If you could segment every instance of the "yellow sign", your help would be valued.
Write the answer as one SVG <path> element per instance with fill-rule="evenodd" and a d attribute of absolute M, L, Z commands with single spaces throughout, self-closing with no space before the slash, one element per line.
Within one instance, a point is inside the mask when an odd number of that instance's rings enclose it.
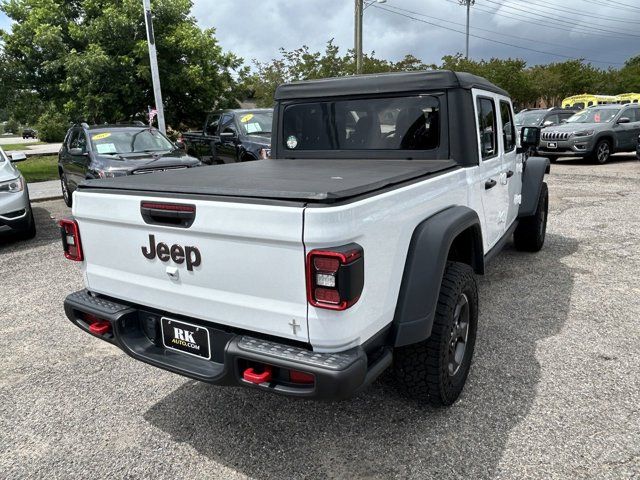
<path fill-rule="evenodd" d="M 111 133 L 99 133 L 101 134 L 97 134 L 92 137 L 92 140 L 101 140 L 107 138 L 111 136 Z"/>
<path fill-rule="evenodd" d="M 254 116 L 255 115 L 250 113 L 245 115 L 240 119 L 241 123 L 245 123 L 252 119 Z"/>

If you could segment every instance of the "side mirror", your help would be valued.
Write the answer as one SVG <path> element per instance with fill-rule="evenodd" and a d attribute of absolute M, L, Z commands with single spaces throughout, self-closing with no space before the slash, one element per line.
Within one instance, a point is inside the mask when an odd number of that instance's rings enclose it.
<path fill-rule="evenodd" d="M 27 158 L 26 154 L 23 152 L 15 152 L 9 155 L 11 163 L 20 162 L 26 160 Z"/>
<path fill-rule="evenodd" d="M 554 125 L 554 122 L 549 120 L 548 120 L 543 123 L 543 126 L 549 126 Z"/>
<path fill-rule="evenodd" d="M 621 124 L 630 123 L 630 118 L 626 117 L 620 117 L 617 121 L 618 124 Z"/>
<path fill-rule="evenodd" d="M 538 146 L 540 140 L 540 136 L 541 130 L 537 127 L 522 127 L 520 135 L 520 146 L 518 149 L 518 153 L 522 153 Z"/>
<path fill-rule="evenodd" d="M 187 150 L 187 146 L 185 142 L 182 140 L 178 139 L 175 143 L 175 146 L 179 149 L 183 150 Z"/>
<path fill-rule="evenodd" d="M 565 124 L 568 123 L 567 119 L 561 119 L 560 122 L 561 124 Z"/>
<path fill-rule="evenodd" d="M 70 149 L 69 150 L 69 154 L 73 156 L 81 156 L 86 155 L 86 153 L 83 149 L 79 148 L 72 148 Z"/>

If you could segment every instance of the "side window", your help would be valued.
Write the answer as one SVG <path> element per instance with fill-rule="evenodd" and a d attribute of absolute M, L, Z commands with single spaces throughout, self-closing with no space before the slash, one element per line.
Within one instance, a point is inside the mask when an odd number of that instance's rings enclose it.
<path fill-rule="evenodd" d="M 77 147 L 75 148 L 80 148 L 84 154 L 87 152 L 87 141 L 86 136 L 83 131 L 79 131 L 78 133 L 77 142 Z"/>
<path fill-rule="evenodd" d="M 505 152 L 511 151 L 515 148 L 516 144 L 516 136 L 515 127 L 512 116 L 511 108 L 508 102 L 504 101 L 500 101 L 500 107 L 502 124 L 503 140 L 504 148 Z"/>
<path fill-rule="evenodd" d="M 545 120 L 543 125 L 555 125 L 559 124 L 559 118 L 558 114 L 551 114 L 553 115 L 549 115 Z"/>
<path fill-rule="evenodd" d="M 221 133 L 237 133 L 235 125 L 233 120 L 233 116 L 229 114 L 224 114 L 220 122 L 222 126 L 221 127 Z"/>
<path fill-rule="evenodd" d="M 208 123 L 206 129 L 206 133 L 209 135 L 214 135 L 217 133 L 218 125 L 219 127 L 220 115 L 218 114 L 211 114 L 208 119 Z"/>
<path fill-rule="evenodd" d="M 495 105 L 493 100 L 479 97 L 477 100 L 478 114 L 478 132 L 480 140 L 481 150 L 481 155 L 483 160 L 493 157 L 497 154 L 496 115 Z"/>
<path fill-rule="evenodd" d="M 640 122 L 640 109 L 636 108 L 632 108 L 629 113 L 629 117 L 632 123 L 633 122 Z"/>
<path fill-rule="evenodd" d="M 67 149 L 75 148 L 75 145 L 77 145 L 78 133 L 80 132 L 77 130 L 72 130 L 68 136 L 67 139 L 67 144 L 66 142 Z"/>

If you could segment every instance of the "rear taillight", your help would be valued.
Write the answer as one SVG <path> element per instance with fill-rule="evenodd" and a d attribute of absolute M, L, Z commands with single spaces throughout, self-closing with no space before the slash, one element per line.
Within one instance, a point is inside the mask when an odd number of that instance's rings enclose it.
<path fill-rule="evenodd" d="M 77 261 L 83 261 L 83 255 L 78 225 L 76 221 L 71 219 L 62 219 L 59 223 L 65 257 L 70 260 Z"/>
<path fill-rule="evenodd" d="M 336 310 L 345 310 L 357 302 L 362 292 L 364 284 L 364 267 L 363 248 L 353 243 L 344 246 L 327 249 L 312 250 L 307 256 L 307 293 L 309 303 L 315 307 Z"/>

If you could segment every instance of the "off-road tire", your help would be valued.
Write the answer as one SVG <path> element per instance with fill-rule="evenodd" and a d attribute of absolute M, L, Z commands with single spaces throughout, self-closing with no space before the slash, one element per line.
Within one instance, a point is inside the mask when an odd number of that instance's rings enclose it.
<path fill-rule="evenodd" d="M 546 232 L 548 213 L 548 185 L 543 181 L 541 188 L 535 215 L 519 219 L 519 223 L 514 232 L 514 244 L 517 250 L 531 252 L 536 252 L 540 251 L 544 244 Z"/>
<path fill-rule="evenodd" d="M 478 301 L 477 284 L 472 268 L 468 265 L 456 262 L 447 262 L 441 285 L 432 331 L 430 337 L 418 343 L 397 348 L 394 354 L 394 376 L 402 393 L 414 399 L 427 402 L 436 407 L 448 406 L 455 402 L 463 390 L 469 371 L 475 343 L 478 313 Z M 463 295 L 467 298 L 468 310 L 468 331 L 463 355 L 457 370 L 451 374 L 450 369 L 450 350 L 455 323 L 456 309 Z"/>
<path fill-rule="evenodd" d="M 69 191 L 68 184 L 65 173 L 61 171 L 60 176 L 61 188 L 63 196 L 63 199 L 67 207 L 71 208 L 73 203 L 72 192 Z"/>

